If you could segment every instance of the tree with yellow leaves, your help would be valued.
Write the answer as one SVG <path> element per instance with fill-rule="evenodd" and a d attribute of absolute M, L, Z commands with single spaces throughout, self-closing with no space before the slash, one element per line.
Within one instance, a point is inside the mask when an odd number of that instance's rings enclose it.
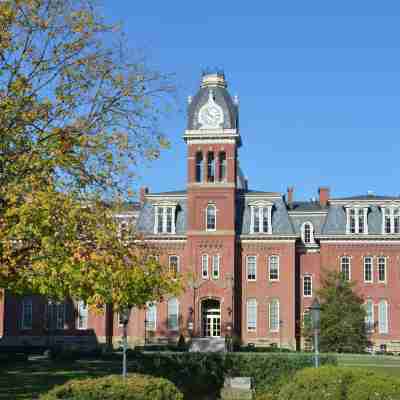
<path fill-rule="evenodd" d="M 132 231 L 129 238 L 121 238 L 114 216 L 133 184 L 135 167 L 138 163 L 157 158 L 160 150 L 169 144 L 158 128 L 161 115 L 170 104 L 174 90 L 170 76 L 148 69 L 143 59 L 134 59 L 126 47 L 120 29 L 105 23 L 91 0 L 4 0 L 0 5 L 0 287 L 15 293 L 35 293 L 59 300 L 68 297 L 85 301 L 89 305 L 97 308 L 112 303 L 116 310 L 129 306 L 144 306 L 146 302 L 158 300 L 167 294 L 177 294 L 180 286 L 156 260 L 139 236 Z"/>

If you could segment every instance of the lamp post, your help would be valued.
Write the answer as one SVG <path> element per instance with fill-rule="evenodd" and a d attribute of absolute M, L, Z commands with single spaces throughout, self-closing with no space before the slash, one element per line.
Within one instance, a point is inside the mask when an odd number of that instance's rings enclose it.
<path fill-rule="evenodd" d="M 194 311 L 193 307 L 189 307 L 189 317 L 187 323 L 187 328 L 189 332 L 190 338 L 194 337 L 193 336 L 194 325 L 193 322 L 193 315 Z"/>
<path fill-rule="evenodd" d="M 314 333 L 314 341 L 315 361 L 315 368 L 319 368 L 319 337 L 320 321 L 321 307 L 319 302 L 317 298 L 315 298 L 310 308 L 311 312 L 311 318 L 312 326 Z"/>
<path fill-rule="evenodd" d="M 123 327 L 123 360 L 122 373 L 123 379 L 125 379 L 127 374 L 127 360 L 126 355 L 128 343 L 127 336 L 127 327 L 129 320 L 131 312 L 131 307 L 126 307 L 120 311 L 122 319 Z"/>

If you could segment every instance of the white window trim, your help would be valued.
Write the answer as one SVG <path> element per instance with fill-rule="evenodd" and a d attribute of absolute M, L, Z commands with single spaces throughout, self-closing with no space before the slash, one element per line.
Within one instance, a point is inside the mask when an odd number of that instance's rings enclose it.
<path fill-rule="evenodd" d="M 345 206 L 346 212 L 346 234 L 368 234 L 368 214 L 369 206 L 367 205 L 354 205 L 356 204 L 352 205 Z M 359 230 L 359 209 L 363 209 L 364 228 L 364 232 L 360 233 Z M 354 216 L 355 220 L 355 231 L 354 233 L 350 232 L 350 210 L 354 210 L 355 214 Z"/>
<path fill-rule="evenodd" d="M 250 208 L 250 219 L 251 217 L 250 226 L 250 233 L 253 234 L 272 234 L 272 211 L 273 203 L 269 202 L 261 201 L 257 201 L 249 204 Z M 259 210 L 260 232 L 254 232 L 254 208 L 258 206 Z M 263 212 L 264 208 L 267 208 L 268 212 L 267 218 L 268 220 L 268 231 L 264 233 L 263 218 Z"/>
<path fill-rule="evenodd" d="M 83 304 L 85 303 L 81 300 L 77 302 L 77 310 L 78 312 L 77 321 L 76 325 L 78 330 L 86 330 L 88 329 L 88 325 L 89 311 L 87 304 L 86 306 L 86 315 L 85 322 L 84 326 L 81 327 L 79 324 L 80 318 L 81 312 L 80 314 L 81 308 L 81 304 Z"/>
<path fill-rule="evenodd" d="M 346 258 L 349 260 L 349 277 L 348 281 L 351 281 L 351 274 L 352 276 L 351 272 L 352 268 L 351 263 L 351 256 L 345 256 L 345 255 L 340 257 L 340 271 L 341 275 L 343 273 L 342 268 L 342 261 L 345 257 Z"/>
<path fill-rule="evenodd" d="M 269 326 L 269 331 L 272 332 L 279 332 L 280 330 L 280 303 L 279 299 L 271 299 L 271 300 L 268 304 L 268 308 Z M 278 326 L 276 329 L 272 329 L 271 326 L 272 326 L 271 321 L 272 323 L 271 316 L 271 306 L 272 302 L 277 302 L 277 310 Z"/>
<path fill-rule="evenodd" d="M 211 276 L 213 280 L 218 280 L 220 277 L 220 255 L 213 255 L 212 258 L 212 271 Z M 213 274 L 216 270 L 217 274 Z M 215 265 L 215 261 L 216 259 L 216 263 Z"/>
<path fill-rule="evenodd" d="M 303 297 L 308 298 L 312 297 L 313 295 L 313 284 L 312 275 L 307 274 L 303 276 L 303 288 L 302 293 L 303 291 Z M 306 295 L 305 292 L 305 278 L 310 278 L 311 295 Z"/>
<path fill-rule="evenodd" d="M 278 255 L 272 255 L 268 256 L 268 280 L 272 282 L 276 282 L 280 280 L 280 256 Z M 275 278 L 271 279 L 271 260 L 272 258 L 276 258 L 277 260 L 277 268 L 278 276 L 275 280 Z"/>
<path fill-rule="evenodd" d="M 367 308 L 367 305 L 369 302 L 372 306 L 372 319 L 370 322 L 367 318 L 367 310 L 366 310 L 366 314 L 365 323 L 367 326 L 367 331 L 369 332 L 373 332 L 375 329 L 375 314 L 374 310 L 375 306 L 374 303 L 371 298 L 368 298 L 364 304 L 365 304 L 365 308 Z"/>
<path fill-rule="evenodd" d="M 180 306 L 179 301 L 176 297 L 169 299 L 167 303 L 167 327 L 169 331 L 174 332 L 179 331 L 179 310 Z M 169 313 L 170 306 L 169 308 L 169 303 L 171 300 L 175 300 L 176 302 L 176 308 L 177 314 L 176 312 L 177 319 L 177 323 L 176 327 L 172 328 L 171 329 L 169 324 L 170 318 L 170 314 L 171 316 L 172 314 Z"/>
<path fill-rule="evenodd" d="M 314 228 L 313 224 L 309 221 L 307 221 L 303 223 L 301 227 L 301 234 L 302 240 L 305 245 L 308 245 L 315 244 L 314 232 Z M 308 242 L 305 241 L 305 229 L 306 225 L 309 225 L 310 227 L 310 241 Z"/>
<path fill-rule="evenodd" d="M 249 298 L 251 299 L 247 299 L 246 306 L 246 326 L 247 332 L 257 332 L 258 320 L 258 304 L 257 299 L 253 298 Z M 255 327 L 253 328 L 249 328 L 249 304 L 250 302 L 254 302 L 255 306 Z"/>
<path fill-rule="evenodd" d="M 202 279 L 209 279 L 209 258 L 208 254 L 202 254 L 201 257 L 201 271 Z M 204 265 L 204 260 L 206 260 L 206 262 Z M 206 276 L 204 273 L 206 270 Z M 203 267 L 206 265 L 206 268 Z"/>
<path fill-rule="evenodd" d="M 216 231 L 217 229 L 217 208 L 215 204 L 208 204 L 206 208 L 205 219 L 205 225 L 206 231 L 211 232 Z M 213 207 L 215 211 L 214 213 L 215 219 L 214 228 L 208 228 L 208 211 L 209 207 Z"/>
<path fill-rule="evenodd" d="M 388 262 L 388 258 L 385 256 L 378 256 L 377 259 L 377 282 L 380 283 L 387 283 L 388 279 L 387 280 L 388 266 L 387 268 Z M 384 267 L 384 271 L 385 279 L 383 280 L 380 279 L 379 275 L 380 267 L 379 263 L 380 259 L 384 259 L 385 260 Z"/>
<path fill-rule="evenodd" d="M 256 255 L 247 255 L 246 258 L 246 280 L 252 282 L 258 281 L 257 280 L 258 258 L 258 256 Z M 255 259 L 255 279 L 249 279 L 248 258 L 250 257 L 254 257 Z"/>
<path fill-rule="evenodd" d="M 363 257 L 363 279 L 364 283 L 373 283 L 374 273 L 374 257 L 370 256 L 367 256 Z M 371 280 L 366 280 L 365 277 L 365 272 L 366 260 L 368 257 L 371 261 Z"/>
<path fill-rule="evenodd" d="M 154 204 L 154 210 L 155 214 L 154 223 L 154 234 L 176 234 L 176 209 L 178 204 L 174 202 L 168 202 L 164 201 L 156 204 Z M 167 208 L 172 208 L 171 232 L 167 232 Z M 162 212 L 162 232 L 158 232 L 158 220 L 159 218 L 158 211 L 160 207 L 163 211 Z"/>
<path fill-rule="evenodd" d="M 389 332 L 389 308 L 388 301 L 385 299 L 381 299 L 378 304 L 378 332 L 381 334 L 388 334 Z M 385 304 L 385 314 L 386 318 L 384 322 L 385 322 L 385 326 L 384 329 L 380 329 L 382 328 L 381 323 L 382 319 L 381 310 L 381 304 Z"/>
<path fill-rule="evenodd" d="M 147 324 L 146 329 L 148 331 L 155 332 L 157 329 L 157 304 L 155 303 L 149 303 L 147 304 L 146 315 Z M 154 307 L 155 310 L 154 315 L 154 328 L 153 326 L 150 330 L 148 323 L 149 322 L 148 315 L 149 315 L 148 311 L 149 307 Z"/>
<path fill-rule="evenodd" d="M 180 272 L 180 256 L 178 255 L 172 254 L 168 256 L 168 267 L 170 274 L 171 272 L 171 259 L 172 257 L 176 257 L 177 259 L 177 272 L 175 273 L 179 274 Z"/>
<path fill-rule="evenodd" d="M 31 330 L 33 326 L 33 304 L 32 299 L 28 298 L 24 298 L 26 299 L 23 299 L 21 304 L 22 308 L 21 313 L 21 329 L 24 330 Z M 31 318 L 30 325 L 26 325 L 25 322 L 25 304 L 29 305 L 31 316 Z"/>
<path fill-rule="evenodd" d="M 394 224 L 395 219 L 394 210 L 397 210 L 396 209 L 400 211 L 400 205 L 396 204 L 392 204 L 390 205 L 383 205 L 381 206 L 382 220 L 382 234 L 395 234 L 395 222 Z M 386 215 L 386 210 L 389 209 L 390 215 L 389 213 L 390 225 L 390 232 L 385 232 L 386 225 L 385 221 Z"/>

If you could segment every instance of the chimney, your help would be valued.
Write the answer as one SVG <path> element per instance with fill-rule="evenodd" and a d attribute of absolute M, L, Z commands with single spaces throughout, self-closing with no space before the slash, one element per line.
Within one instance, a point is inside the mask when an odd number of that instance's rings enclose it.
<path fill-rule="evenodd" d="M 149 191 L 148 187 L 141 187 L 140 190 L 140 205 L 143 205 L 144 204 L 146 195 L 150 192 Z"/>
<path fill-rule="evenodd" d="M 292 187 L 288 187 L 287 190 L 287 204 L 290 208 L 292 206 L 294 193 L 294 188 Z"/>
<path fill-rule="evenodd" d="M 326 207 L 328 203 L 330 194 L 330 189 L 327 187 L 320 187 L 318 190 L 319 196 L 319 200 L 321 207 Z"/>

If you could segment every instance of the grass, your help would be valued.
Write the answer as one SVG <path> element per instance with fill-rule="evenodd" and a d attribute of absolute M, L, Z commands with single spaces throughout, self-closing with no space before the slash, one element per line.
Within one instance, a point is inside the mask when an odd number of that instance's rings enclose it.
<path fill-rule="evenodd" d="M 118 360 L 107 361 L 103 360 L 87 360 L 56 362 L 43 359 L 38 359 L 26 362 L 17 362 L 12 364 L 0 365 L 0 400 L 28 400 L 37 399 L 38 395 L 45 392 L 54 386 L 75 378 L 96 377 L 121 373 L 121 362 Z M 338 358 L 339 365 L 351 368 L 359 368 L 363 367 L 394 376 L 400 376 L 400 356 L 355 355 L 347 354 L 340 354 Z"/>

